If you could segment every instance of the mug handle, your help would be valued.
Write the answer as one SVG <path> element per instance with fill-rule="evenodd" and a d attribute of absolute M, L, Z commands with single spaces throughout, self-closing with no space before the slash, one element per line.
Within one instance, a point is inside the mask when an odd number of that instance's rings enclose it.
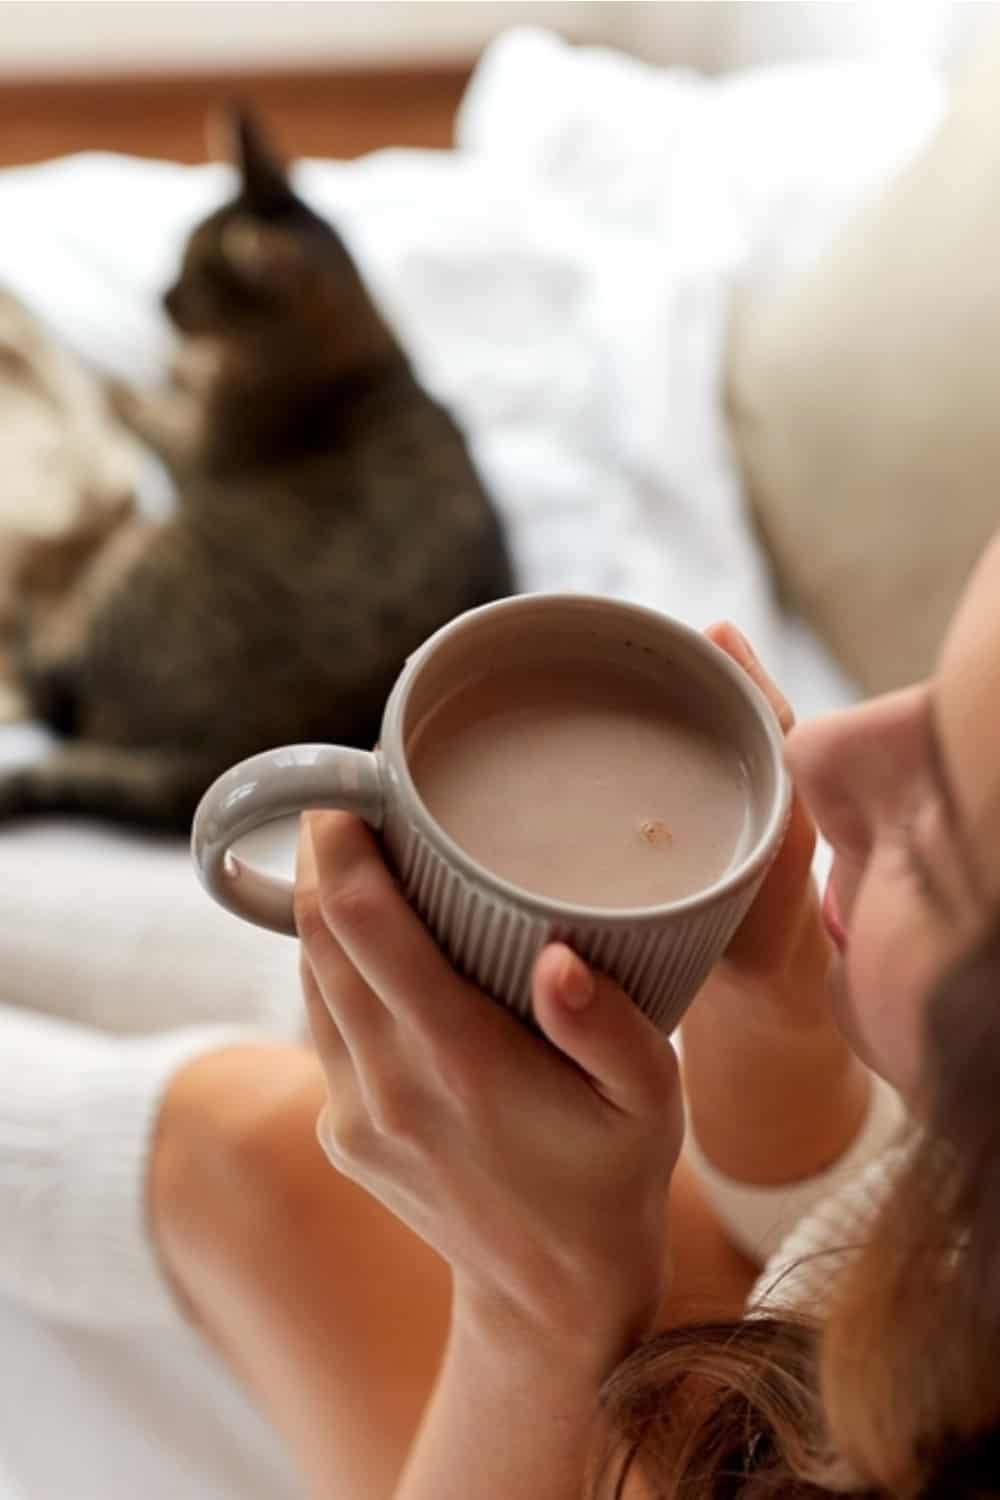
<path fill-rule="evenodd" d="M 345 810 L 361 816 L 376 830 L 382 825 L 384 802 L 378 753 L 325 744 L 298 744 L 262 752 L 229 768 L 207 789 L 197 808 L 192 826 L 191 849 L 200 880 L 210 895 L 226 909 L 250 922 L 279 933 L 296 936 L 292 881 L 265 874 L 242 862 L 231 851 L 232 843 L 257 827 L 276 818 L 319 808 Z"/>

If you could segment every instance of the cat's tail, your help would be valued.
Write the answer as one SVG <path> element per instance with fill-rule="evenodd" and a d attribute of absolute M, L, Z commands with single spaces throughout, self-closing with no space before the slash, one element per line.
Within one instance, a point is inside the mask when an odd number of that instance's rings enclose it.
<path fill-rule="evenodd" d="M 199 798 L 220 768 L 188 753 L 145 749 L 131 749 L 83 741 L 66 741 L 36 763 L 0 774 L 0 821 L 47 813 L 91 815 L 165 832 L 188 832 Z"/>

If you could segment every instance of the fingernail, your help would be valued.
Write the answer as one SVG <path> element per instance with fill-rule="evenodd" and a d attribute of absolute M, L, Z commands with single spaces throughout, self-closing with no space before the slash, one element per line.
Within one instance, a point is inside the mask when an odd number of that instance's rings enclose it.
<path fill-rule="evenodd" d="M 587 1007 L 594 995 L 594 980 L 589 970 L 579 959 L 572 955 L 567 955 L 561 969 L 559 984 L 560 999 L 569 1009 L 580 1011 Z"/>

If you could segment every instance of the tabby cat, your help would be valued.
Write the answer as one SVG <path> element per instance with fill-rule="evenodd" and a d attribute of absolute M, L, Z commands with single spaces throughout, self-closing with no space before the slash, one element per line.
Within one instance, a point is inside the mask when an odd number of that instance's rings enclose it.
<path fill-rule="evenodd" d="M 249 117 L 238 115 L 234 131 L 241 182 L 237 196 L 195 229 L 164 305 L 183 340 L 168 388 L 153 395 L 115 386 L 111 398 L 125 424 L 163 458 L 176 480 L 178 507 L 166 523 L 131 522 L 92 563 L 58 615 L 26 610 L 20 635 L 20 670 L 34 713 L 62 736 L 48 759 L 0 776 L 0 817 L 56 811 L 87 813 L 164 829 L 185 828 L 206 785 L 235 759 L 284 741 L 330 740 L 364 746 L 373 743 L 386 693 L 407 656 L 429 633 L 460 611 L 511 592 L 514 583 L 502 529 L 452 417 L 422 389 L 336 230 L 305 205 Z"/>

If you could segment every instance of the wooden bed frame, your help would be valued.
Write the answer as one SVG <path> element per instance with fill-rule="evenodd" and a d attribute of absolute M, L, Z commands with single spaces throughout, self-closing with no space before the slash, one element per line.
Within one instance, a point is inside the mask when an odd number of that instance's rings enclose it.
<path fill-rule="evenodd" d="M 73 152 L 91 150 L 112 151 L 191 162 L 206 160 L 206 120 L 217 107 L 236 100 L 256 106 L 273 129 L 277 142 L 288 155 L 350 158 L 385 146 L 446 147 L 451 143 L 455 111 L 471 72 L 471 63 L 434 66 L 211 74 L 172 74 L 22 79 L 0 82 L 0 166 L 28 163 Z"/>

